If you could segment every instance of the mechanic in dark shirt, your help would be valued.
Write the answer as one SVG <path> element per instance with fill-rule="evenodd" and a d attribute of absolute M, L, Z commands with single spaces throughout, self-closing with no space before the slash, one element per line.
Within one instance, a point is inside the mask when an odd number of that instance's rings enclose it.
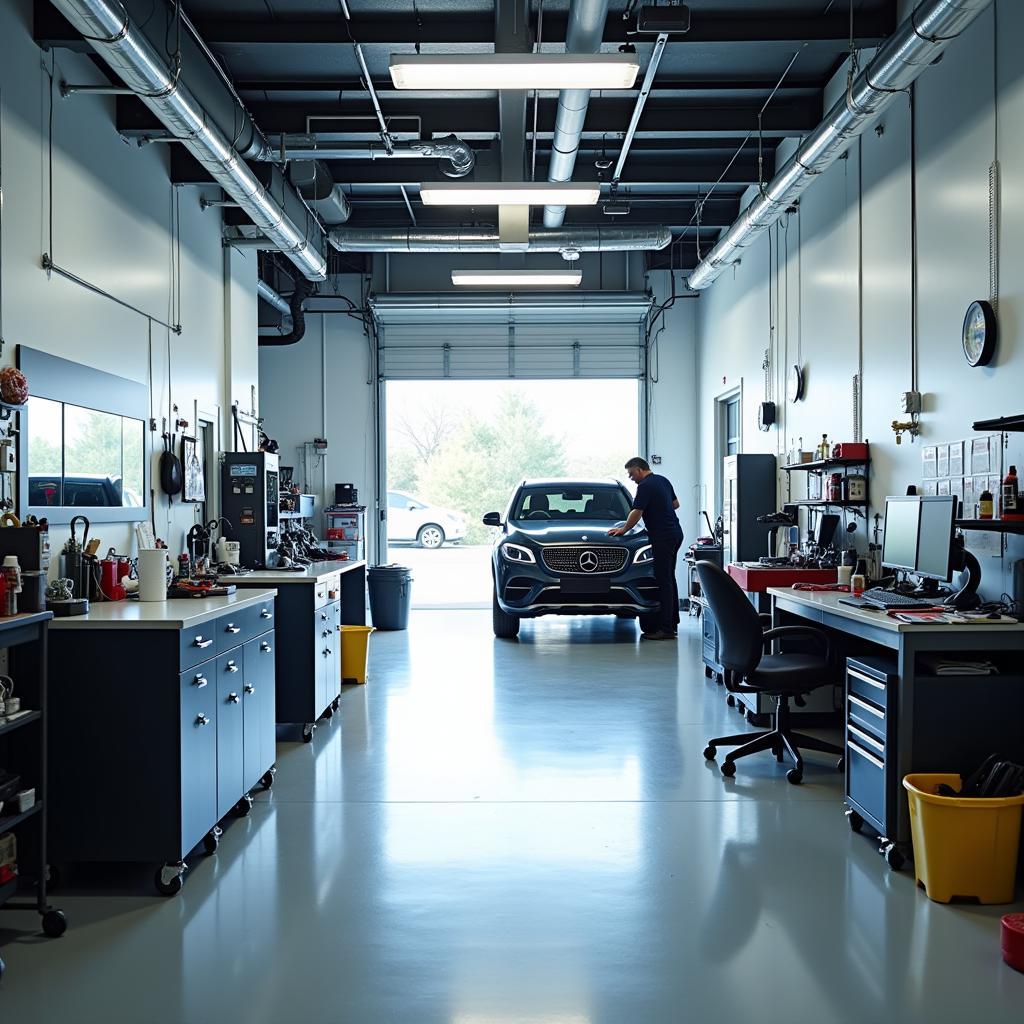
<path fill-rule="evenodd" d="M 622 536 L 634 527 L 642 517 L 651 543 L 655 576 L 658 586 L 660 605 L 658 629 L 642 633 L 644 639 L 661 640 L 675 639 L 679 622 L 679 602 L 675 571 L 677 555 L 683 540 L 683 533 L 675 511 L 680 505 L 669 479 L 653 473 L 647 461 L 635 456 L 624 465 L 629 477 L 637 486 L 633 507 L 624 525 L 607 531 L 610 536 Z"/>

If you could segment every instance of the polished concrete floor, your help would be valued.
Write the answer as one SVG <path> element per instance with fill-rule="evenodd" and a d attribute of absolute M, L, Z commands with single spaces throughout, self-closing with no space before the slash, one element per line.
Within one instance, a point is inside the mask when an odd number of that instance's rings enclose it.
<path fill-rule="evenodd" d="M 809 764 L 803 787 L 791 787 L 771 757 L 746 759 L 730 782 L 700 755 L 706 738 L 740 723 L 700 670 L 697 634 L 690 623 L 678 643 L 640 643 L 632 623 L 552 619 L 525 626 L 519 642 L 493 641 L 487 612 L 417 612 L 409 632 L 373 635 L 370 684 L 346 690 L 340 714 L 320 728 L 312 744 L 280 743 L 277 783 L 247 817 L 229 824 L 216 857 L 195 856 L 183 893 L 169 900 L 150 895 L 151 867 L 73 875 L 56 897 L 72 925 L 59 941 L 39 937 L 29 915 L 0 915 L 0 951 L 9 967 L 0 991 L 0 1022 L 149 1024 L 295 1021 L 304 1024 L 566 1024 L 924 1022 L 1024 1021 L 1024 976 L 1001 964 L 997 908 L 933 905 L 906 874 L 892 874 L 866 838 L 850 833 L 841 810 L 841 779 L 828 763 Z"/>

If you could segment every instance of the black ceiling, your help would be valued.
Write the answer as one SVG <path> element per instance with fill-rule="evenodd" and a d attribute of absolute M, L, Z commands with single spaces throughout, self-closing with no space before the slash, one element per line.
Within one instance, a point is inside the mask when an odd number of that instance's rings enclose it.
<path fill-rule="evenodd" d="M 771 178 L 778 140 L 807 133 L 823 115 L 822 90 L 850 50 L 850 0 L 691 0 L 691 31 L 669 41 L 626 164 L 619 192 L 630 204 L 630 214 L 613 218 L 615 226 L 664 224 L 687 238 L 674 252 L 675 266 L 693 264 L 696 256 L 695 204 L 714 186 L 713 198 L 701 208 L 702 238 L 706 243 L 737 216 L 741 193 L 761 176 Z M 391 52 L 494 52 L 495 4 L 462 0 L 347 0 L 352 22 L 346 24 L 338 0 L 191 0 L 186 9 L 200 34 L 222 63 L 263 132 L 344 131 L 350 139 L 376 139 L 376 124 L 368 94 L 362 86 L 349 33 L 360 42 L 389 127 L 403 138 L 457 135 L 481 150 L 496 146 L 499 125 L 497 93 L 395 92 L 386 69 Z M 425 210 L 418 202 L 418 183 L 438 176 L 428 161 L 331 162 L 335 180 L 344 184 L 354 204 L 353 224 L 390 226 L 409 222 L 400 186 L 406 186 L 420 224 L 485 223 L 494 214 Z M 611 0 L 602 49 L 614 53 L 622 43 L 633 43 L 642 60 L 635 90 L 592 92 L 575 178 L 580 181 L 600 177 L 594 160 L 617 158 L 654 41 L 632 33 L 634 22 L 622 18 L 628 0 Z M 897 0 L 852 0 L 854 45 L 874 46 L 896 28 Z M 46 0 L 36 0 L 36 35 L 40 43 L 85 48 Z M 545 180 L 558 93 L 541 92 L 538 97 L 536 177 Z M 542 50 L 556 52 L 563 48 L 569 0 L 544 0 Z M 591 210 L 570 210 L 566 223 L 592 223 L 604 216 Z M 119 103 L 119 118 L 146 120 L 144 108 Z M 533 93 L 527 114 L 527 174 L 533 142 Z M 536 40 L 540 0 L 531 0 L 533 35 Z"/>

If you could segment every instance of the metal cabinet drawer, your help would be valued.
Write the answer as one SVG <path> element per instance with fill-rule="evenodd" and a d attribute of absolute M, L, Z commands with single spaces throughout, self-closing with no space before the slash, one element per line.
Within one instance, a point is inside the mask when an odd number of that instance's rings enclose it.
<path fill-rule="evenodd" d="M 217 654 L 217 620 L 212 620 L 195 627 L 181 630 L 179 636 L 179 665 L 182 672 L 191 667 L 209 659 Z"/>
<path fill-rule="evenodd" d="M 212 662 L 180 674 L 180 693 L 181 853 L 185 853 L 196 845 L 218 820 L 217 805 L 217 723 L 216 664 Z"/>
<path fill-rule="evenodd" d="M 879 679 L 857 668 L 855 663 L 847 666 L 847 693 L 855 694 L 884 710 L 888 705 L 888 686 L 885 680 Z"/>
<path fill-rule="evenodd" d="M 250 608 L 245 608 L 217 619 L 210 623 L 216 633 L 218 653 L 224 653 L 243 644 L 254 635 L 252 631 L 255 627 Z"/>
<path fill-rule="evenodd" d="M 849 723 L 868 733 L 884 747 L 888 735 L 886 711 L 869 700 L 850 692 L 847 697 L 847 719 Z"/>
<path fill-rule="evenodd" d="M 273 598 L 247 610 L 253 621 L 253 630 L 250 636 L 258 636 L 275 628 L 275 604 Z"/>
<path fill-rule="evenodd" d="M 851 730 L 847 739 L 847 796 L 858 805 L 873 820 L 872 824 L 884 833 L 887 827 L 887 774 L 885 761 L 863 736 L 859 736 Z"/>

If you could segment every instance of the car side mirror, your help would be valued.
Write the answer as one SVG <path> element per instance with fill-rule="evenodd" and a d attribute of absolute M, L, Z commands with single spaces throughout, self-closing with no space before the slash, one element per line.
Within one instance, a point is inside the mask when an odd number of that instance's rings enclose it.
<path fill-rule="evenodd" d="M 500 513 L 496 512 L 489 512 L 484 515 L 482 521 L 484 525 L 498 527 L 502 525 Z"/>

